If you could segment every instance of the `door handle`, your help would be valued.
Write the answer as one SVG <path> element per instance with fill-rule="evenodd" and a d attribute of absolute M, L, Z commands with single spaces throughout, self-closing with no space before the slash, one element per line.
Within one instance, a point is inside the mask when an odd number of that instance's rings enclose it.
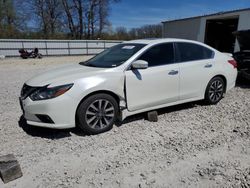
<path fill-rule="evenodd" d="M 208 68 L 210 68 L 214 65 L 210 64 L 207 64 L 203 67 Z"/>
<path fill-rule="evenodd" d="M 178 71 L 174 70 L 172 70 L 167 74 L 171 75 L 175 75 L 178 74 Z"/>

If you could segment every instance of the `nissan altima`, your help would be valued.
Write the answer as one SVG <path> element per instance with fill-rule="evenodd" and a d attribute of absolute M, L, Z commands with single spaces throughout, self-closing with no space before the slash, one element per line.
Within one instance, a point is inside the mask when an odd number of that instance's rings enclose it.
<path fill-rule="evenodd" d="M 121 43 L 104 51 L 86 62 L 82 62 L 52 70 L 32 78 L 25 83 L 21 91 L 20 102 L 27 124 L 36 126 L 59 129 L 71 128 L 78 126 L 84 131 L 90 134 L 97 134 L 107 131 L 111 129 L 116 120 L 122 120 L 131 115 L 191 101 L 202 100 L 208 104 L 216 104 L 222 99 L 224 94 L 234 87 L 237 74 L 237 63 L 231 56 L 220 52 L 202 43 L 188 40 L 176 39 L 147 39 L 143 40 L 137 40 Z"/>

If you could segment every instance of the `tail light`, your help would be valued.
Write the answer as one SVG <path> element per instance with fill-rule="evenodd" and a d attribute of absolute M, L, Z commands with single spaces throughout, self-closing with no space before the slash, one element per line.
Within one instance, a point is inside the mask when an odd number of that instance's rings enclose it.
<path fill-rule="evenodd" d="M 233 65 L 234 68 L 237 68 L 237 62 L 234 60 L 228 60 L 228 64 L 229 62 L 232 66 Z"/>

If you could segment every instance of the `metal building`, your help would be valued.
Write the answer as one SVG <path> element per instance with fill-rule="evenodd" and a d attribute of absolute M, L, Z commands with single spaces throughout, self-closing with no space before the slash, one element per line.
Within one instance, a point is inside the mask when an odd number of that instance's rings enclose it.
<path fill-rule="evenodd" d="M 234 35 L 231 33 L 235 31 L 240 30 L 250 29 L 250 8 L 246 8 L 248 9 L 243 9 L 217 13 L 208 15 L 187 18 L 175 20 L 166 21 L 162 22 L 163 24 L 163 37 L 178 38 L 188 39 L 193 40 L 199 41 L 207 44 L 223 52 L 227 52 L 231 53 L 239 50 L 239 46 Z"/>

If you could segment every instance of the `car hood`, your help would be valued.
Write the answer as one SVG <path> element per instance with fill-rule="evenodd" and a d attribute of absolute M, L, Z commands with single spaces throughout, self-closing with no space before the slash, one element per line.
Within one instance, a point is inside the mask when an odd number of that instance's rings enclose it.
<path fill-rule="evenodd" d="M 237 31 L 233 33 L 236 37 L 239 43 L 240 49 L 240 51 L 250 50 L 250 30 L 240 30 L 242 31 Z"/>
<path fill-rule="evenodd" d="M 72 65 L 63 67 L 51 70 L 36 76 L 30 79 L 26 82 L 27 85 L 32 86 L 38 86 L 38 87 L 47 85 L 51 84 L 52 85 L 65 84 L 72 83 L 76 80 L 85 77 L 97 75 L 101 70 L 102 72 L 107 69 L 103 68 L 90 67 L 78 64 L 74 64 Z"/>

